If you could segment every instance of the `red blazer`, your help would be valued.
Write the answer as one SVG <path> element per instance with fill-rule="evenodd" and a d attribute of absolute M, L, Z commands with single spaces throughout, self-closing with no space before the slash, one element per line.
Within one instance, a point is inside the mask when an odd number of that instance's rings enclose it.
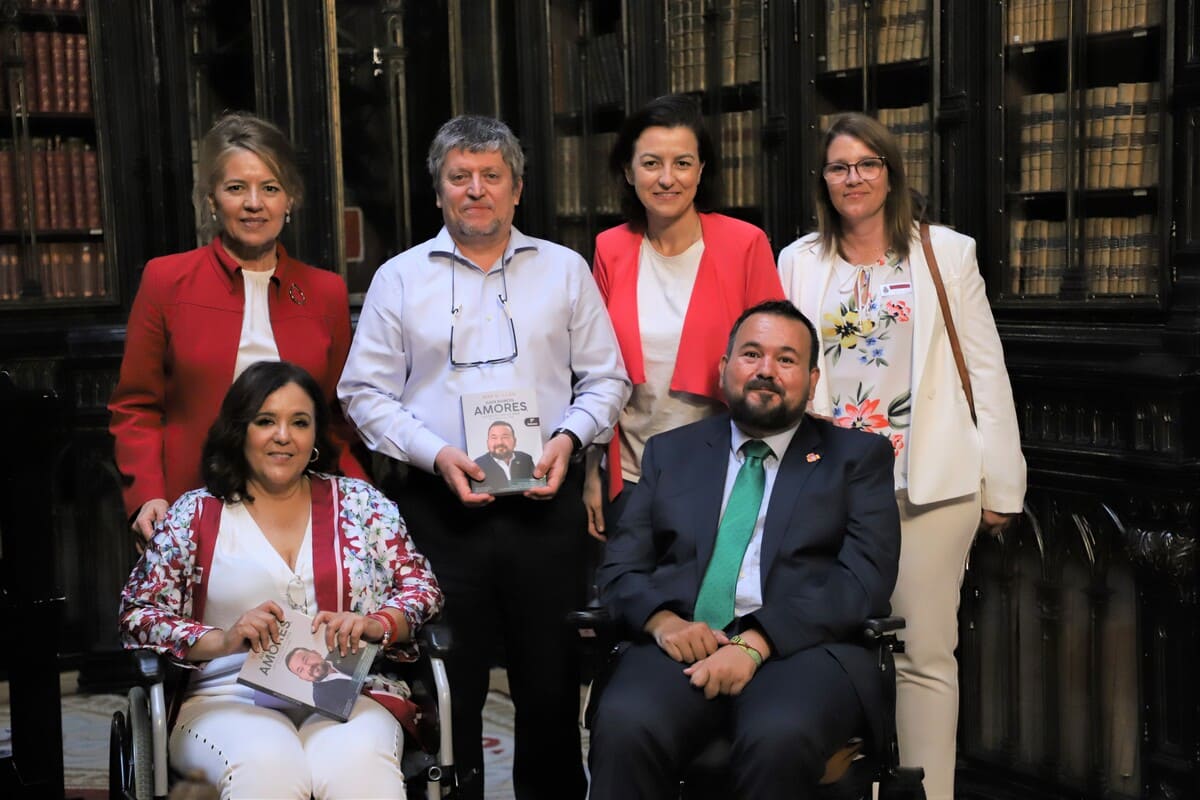
<path fill-rule="evenodd" d="M 148 499 L 164 498 L 169 504 L 186 491 L 202 485 L 200 460 L 204 440 L 232 381 L 244 313 L 244 287 L 239 267 L 216 238 L 209 246 L 150 260 L 146 266 L 130 314 L 119 380 L 109 405 L 116 460 L 124 482 L 123 495 L 127 513 L 132 517 Z M 350 477 L 367 477 L 345 444 L 351 434 L 336 401 L 335 389 L 347 355 L 351 336 L 347 288 L 341 276 L 297 262 L 277 245 L 278 262 L 269 293 L 269 315 L 280 358 L 309 370 L 330 402 L 335 422 L 332 438 L 341 446 L 340 469 Z"/>
<path fill-rule="evenodd" d="M 700 214 L 704 250 L 683 325 L 671 389 L 708 397 L 723 404 L 718 377 L 718 362 L 725 352 L 730 328 L 743 311 L 759 302 L 785 298 L 766 234 L 754 225 L 716 213 Z M 601 232 L 596 240 L 593 274 L 607 307 L 628 374 L 635 385 L 646 381 L 638 318 L 637 293 L 639 254 L 643 235 L 626 224 Z M 610 494 L 615 495 L 621 488 L 619 437 L 614 435 L 609 447 Z"/>

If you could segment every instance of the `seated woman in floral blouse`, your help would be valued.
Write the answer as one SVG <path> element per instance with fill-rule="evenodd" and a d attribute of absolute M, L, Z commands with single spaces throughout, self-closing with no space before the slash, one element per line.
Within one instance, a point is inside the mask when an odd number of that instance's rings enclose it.
<path fill-rule="evenodd" d="M 235 681 L 248 650 L 260 651 L 278 641 L 284 605 L 314 617 L 314 627 L 324 629 L 327 646 L 346 652 L 363 642 L 382 642 L 388 655 L 403 658 L 414 631 L 440 609 L 442 595 L 425 559 L 414 549 L 395 505 L 364 481 L 325 474 L 339 458 L 329 438 L 329 409 L 315 380 L 305 370 L 286 362 L 256 362 L 230 388 L 204 446 L 203 471 L 206 488 L 188 492 L 173 504 L 123 590 L 120 614 L 121 633 L 126 647 L 147 647 L 196 666 L 168 745 L 173 766 L 185 772 L 202 772 L 224 797 L 405 797 L 401 771 L 402 731 L 394 717 L 372 698 L 359 696 L 345 724 L 270 699 Z"/>

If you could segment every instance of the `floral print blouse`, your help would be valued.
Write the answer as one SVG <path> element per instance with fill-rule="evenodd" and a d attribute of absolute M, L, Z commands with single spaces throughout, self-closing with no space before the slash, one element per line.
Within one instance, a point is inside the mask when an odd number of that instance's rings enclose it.
<path fill-rule="evenodd" d="M 896 457 L 895 480 L 897 489 L 907 487 L 907 454 L 905 448 L 911 413 L 913 290 L 909 263 L 890 249 L 872 265 L 852 265 L 838 256 L 822 307 L 820 331 L 830 389 L 834 405 L 833 416 L 837 425 L 878 433 L 890 439 Z"/>
<path fill-rule="evenodd" d="M 343 585 L 349 596 L 348 610 L 364 615 L 385 607 L 399 609 L 413 632 L 442 608 L 442 594 L 426 559 L 414 547 L 396 505 L 368 483 L 357 479 L 313 474 L 311 479 L 335 482 L 337 505 L 337 535 L 341 552 Z M 192 611 L 197 552 L 192 523 L 203 500 L 212 496 L 204 489 L 188 492 L 172 505 L 122 591 L 119 620 L 123 644 L 128 648 L 145 647 L 182 661 L 199 638 L 213 629 L 194 619 Z M 393 657 L 412 656 L 412 646 L 388 647 Z"/>

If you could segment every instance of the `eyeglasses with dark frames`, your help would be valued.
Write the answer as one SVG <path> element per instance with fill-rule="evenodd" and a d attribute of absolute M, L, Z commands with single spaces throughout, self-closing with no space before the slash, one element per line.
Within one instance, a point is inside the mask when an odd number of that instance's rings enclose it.
<path fill-rule="evenodd" d="M 881 175 L 887 158 L 879 156 L 871 156 L 860 160 L 854 163 L 834 162 L 826 163 L 822 170 L 823 177 L 830 183 L 839 184 L 845 182 L 849 177 L 851 169 L 855 170 L 860 178 L 865 181 L 875 180 Z"/>
<path fill-rule="evenodd" d="M 449 349 L 449 359 L 452 367 L 458 369 L 506 363 L 516 360 L 518 353 L 518 347 L 515 335 L 515 328 L 511 313 L 508 306 L 508 296 L 505 269 L 502 262 L 500 267 L 502 284 L 502 293 L 497 296 L 499 303 L 508 323 L 510 333 L 511 349 L 510 355 L 489 359 L 470 361 L 460 361 L 456 359 L 454 347 L 455 335 L 455 323 L 463 309 L 456 301 L 455 274 L 457 270 L 457 256 L 452 254 L 451 274 L 452 282 L 451 325 Z"/>

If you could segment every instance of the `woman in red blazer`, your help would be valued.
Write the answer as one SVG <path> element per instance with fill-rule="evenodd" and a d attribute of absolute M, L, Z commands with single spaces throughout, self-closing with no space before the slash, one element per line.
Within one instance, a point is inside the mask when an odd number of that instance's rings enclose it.
<path fill-rule="evenodd" d="M 277 127 L 250 114 L 234 113 L 220 118 L 202 141 L 195 199 L 212 241 L 205 247 L 148 261 L 130 313 L 119 380 L 109 405 L 116 460 L 124 482 L 124 502 L 134 529 L 149 540 L 155 523 L 164 518 L 169 502 L 201 482 L 201 447 L 228 387 L 249 364 L 259 360 L 286 360 L 302 366 L 317 380 L 340 421 L 334 390 L 347 354 L 351 335 L 347 289 L 340 276 L 293 260 L 276 240 L 302 199 L 303 186 L 290 143 Z M 342 421 L 340 467 L 348 476 L 366 476 L 345 445 L 347 438 Z"/>
<path fill-rule="evenodd" d="M 743 310 L 767 299 L 784 298 L 769 242 L 762 230 L 746 222 L 707 211 L 718 204 L 720 166 L 700 112 L 692 98 L 670 94 L 653 101 L 626 119 L 610 156 L 609 168 L 623 183 L 622 205 L 629 222 L 597 235 L 593 275 L 604 298 L 634 390 L 608 450 L 609 523 L 615 522 L 629 494 L 623 491 L 639 480 L 642 447 L 649 436 L 708 416 L 724 407 L 718 384 L 718 360 L 725 351 L 730 328 Z M 599 453 L 592 452 L 589 458 L 584 498 L 589 511 L 589 533 L 603 540 L 605 527 Z M 710 179 L 700 180 L 707 169 Z"/>

